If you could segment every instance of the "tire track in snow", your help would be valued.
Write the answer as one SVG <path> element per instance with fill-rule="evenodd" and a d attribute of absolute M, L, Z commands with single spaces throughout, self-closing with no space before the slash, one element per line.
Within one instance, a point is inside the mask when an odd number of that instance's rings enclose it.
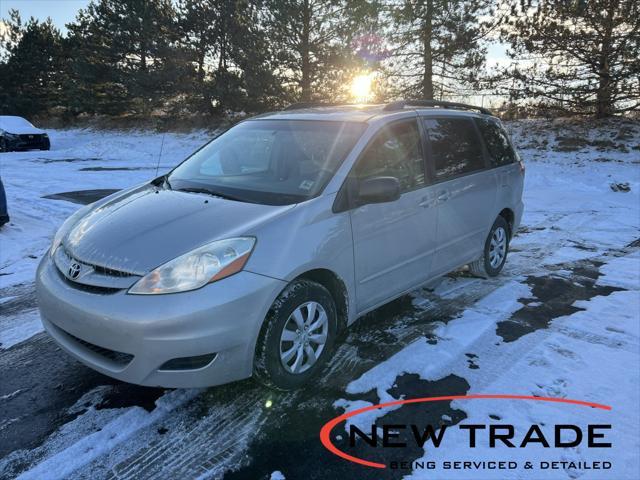
<path fill-rule="evenodd" d="M 176 408 L 195 397 L 200 392 L 197 390 L 175 390 L 161 397 L 156 403 L 156 407 L 151 413 L 139 407 L 135 407 L 128 409 L 121 415 L 112 420 L 98 431 L 83 438 L 67 448 L 44 460 L 20 475 L 17 479 L 24 480 L 39 480 L 45 478 L 65 478 L 79 468 L 84 466 L 126 441 L 139 430 L 158 421 Z"/>

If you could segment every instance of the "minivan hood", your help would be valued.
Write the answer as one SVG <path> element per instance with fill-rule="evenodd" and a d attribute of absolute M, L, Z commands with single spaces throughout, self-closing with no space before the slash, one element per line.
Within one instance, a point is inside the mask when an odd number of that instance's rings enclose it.
<path fill-rule="evenodd" d="M 277 206 L 238 202 L 208 195 L 161 189 L 149 185 L 117 194 L 111 199 L 91 210 L 78 221 L 61 240 L 70 255 L 83 262 L 137 275 L 142 275 L 172 259 L 202 245 L 215 240 L 250 234 L 255 228 L 295 206 Z"/>

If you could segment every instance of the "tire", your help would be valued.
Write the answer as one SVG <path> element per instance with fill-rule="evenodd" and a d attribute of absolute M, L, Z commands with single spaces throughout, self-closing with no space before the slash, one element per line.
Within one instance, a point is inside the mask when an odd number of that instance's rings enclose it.
<path fill-rule="evenodd" d="M 498 216 L 491 229 L 485 242 L 483 254 L 481 258 L 469 264 L 470 271 L 473 275 L 484 278 L 493 277 L 497 276 L 502 270 L 506 261 L 509 247 L 510 235 L 509 226 L 507 222 L 502 216 Z"/>
<path fill-rule="evenodd" d="M 8 151 L 6 141 L 4 138 L 0 137 L 0 153 L 2 152 L 6 152 Z"/>
<path fill-rule="evenodd" d="M 258 381 L 271 388 L 285 391 L 298 389 L 321 371 L 332 353 L 337 333 L 337 316 L 335 303 L 329 291 L 321 284 L 308 280 L 297 280 L 288 285 L 274 302 L 265 320 L 256 345 L 253 374 Z M 314 363 L 309 353 L 309 348 L 317 358 Z M 323 334 L 326 342 L 320 347 Z M 307 330 L 297 327 L 307 325 Z M 313 331 L 308 328 L 314 326 Z M 326 322 L 321 321 L 326 317 Z"/>

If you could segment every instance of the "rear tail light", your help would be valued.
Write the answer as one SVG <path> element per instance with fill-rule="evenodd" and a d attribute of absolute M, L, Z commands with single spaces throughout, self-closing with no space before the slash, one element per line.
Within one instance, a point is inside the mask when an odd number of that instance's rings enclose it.
<path fill-rule="evenodd" d="M 520 159 L 519 161 L 520 171 L 520 172 L 523 176 L 525 172 L 525 166 L 524 162 Z"/>

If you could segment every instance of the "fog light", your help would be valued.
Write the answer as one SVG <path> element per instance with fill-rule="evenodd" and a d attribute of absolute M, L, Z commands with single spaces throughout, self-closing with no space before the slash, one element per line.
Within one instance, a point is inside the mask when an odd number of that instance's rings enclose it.
<path fill-rule="evenodd" d="M 217 354 L 214 353 L 198 356 L 175 358 L 170 360 L 165 363 L 158 369 L 162 371 L 171 371 L 194 370 L 202 368 L 208 365 L 216 358 Z"/>

